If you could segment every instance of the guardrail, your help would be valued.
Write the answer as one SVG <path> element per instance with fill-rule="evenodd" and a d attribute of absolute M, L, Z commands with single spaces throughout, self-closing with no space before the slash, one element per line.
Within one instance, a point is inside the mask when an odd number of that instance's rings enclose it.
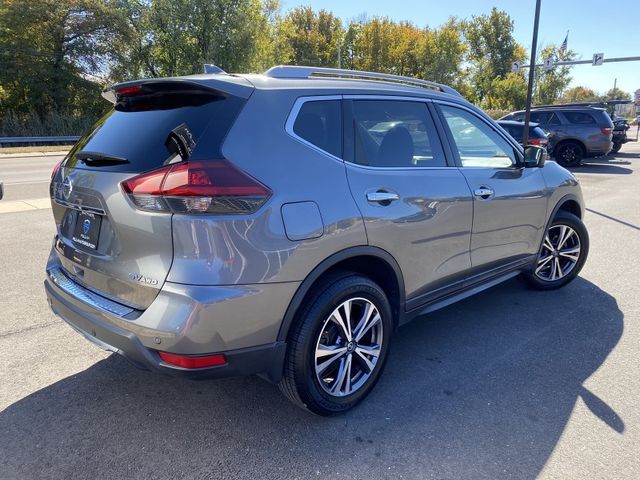
<path fill-rule="evenodd" d="M 80 139 L 80 136 L 35 136 L 31 137 L 0 137 L 0 145 L 15 145 L 22 144 L 26 145 L 39 144 L 41 145 L 46 144 L 75 143 Z"/>

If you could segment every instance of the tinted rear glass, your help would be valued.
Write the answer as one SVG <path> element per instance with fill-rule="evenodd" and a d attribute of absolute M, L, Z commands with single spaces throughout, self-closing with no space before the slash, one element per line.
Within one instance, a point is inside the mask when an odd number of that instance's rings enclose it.
<path fill-rule="evenodd" d="M 293 127 L 294 133 L 304 140 L 337 157 L 342 157 L 342 123 L 341 102 L 338 100 L 321 100 L 317 101 L 308 101 L 303 104 L 297 116 Z"/>
<path fill-rule="evenodd" d="M 535 138 L 546 138 L 546 134 L 544 130 L 539 127 L 533 127 L 535 128 L 530 128 L 530 137 Z"/>
<path fill-rule="evenodd" d="M 221 145 L 229 129 L 245 102 L 239 98 L 198 91 L 189 93 L 181 92 L 159 92 L 118 103 L 87 132 L 70 152 L 65 166 L 86 169 L 97 169 L 101 171 L 134 172 L 148 171 L 174 161 L 179 161 L 185 152 L 201 158 L 221 158 Z M 109 157 L 116 157 L 128 161 L 109 164 Z M 99 154 L 106 156 L 107 161 L 95 161 Z M 91 152 L 97 155 L 91 159 Z"/>
<path fill-rule="evenodd" d="M 583 112 L 574 112 L 566 111 L 562 112 L 569 122 L 573 124 L 596 124 L 595 120 L 591 114 Z"/>

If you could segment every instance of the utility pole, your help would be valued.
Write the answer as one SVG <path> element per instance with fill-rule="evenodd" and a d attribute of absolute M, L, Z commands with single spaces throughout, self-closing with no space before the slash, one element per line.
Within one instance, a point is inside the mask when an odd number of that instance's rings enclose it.
<path fill-rule="evenodd" d="M 525 117 L 523 137 L 523 145 L 526 147 L 528 143 L 532 95 L 535 69 L 536 51 L 538 35 L 539 19 L 540 14 L 541 0 L 536 0 L 536 4 L 534 26 L 530 59 L 529 72 Z"/>

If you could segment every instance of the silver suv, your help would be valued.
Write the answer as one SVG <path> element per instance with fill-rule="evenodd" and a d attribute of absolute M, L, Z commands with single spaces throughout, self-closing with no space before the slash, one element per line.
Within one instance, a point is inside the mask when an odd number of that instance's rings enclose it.
<path fill-rule="evenodd" d="M 606 109 L 587 106 L 570 105 L 564 105 L 535 107 L 531 113 L 531 121 L 536 123 L 544 130 L 552 134 L 553 141 L 548 152 L 564 167 L 572 167 L 581 164 L 584 158 L 606 155 L 611 151 L 614 145 L 612 140 L 614 127 L 613 123 Z M 525 118 L 525 111 L 519 111 L 508 114 L 499 120 L 503 121 L 510 120 L 523 122 Z"/>
<path fill-rule="evenodd" d="M 93 343 L 123 355 L 142 368 L 197 378 L 257 374 L 277 384 L 294 403 L 324 416 L 347 411 L 367 395 L 381 375 L 397 326 L 518 275 L 540 290 L 561 287 L 576 277 L 587 257 L 589 240 L 581 219 L 585 208 L 577 179 L 553 161 L 545 164 L 539 147 L 523 149 L 502 128 L 449 87 L 421 80 L 373 73 L 306 67 L 275 67 L 260 75 L 211 74 L 130 82 L 113 86 L 102 94 L 114 104 L 53 171 L 50 191 L 57 230 L 46 269 L 45 290 L 52 310 Z"/>

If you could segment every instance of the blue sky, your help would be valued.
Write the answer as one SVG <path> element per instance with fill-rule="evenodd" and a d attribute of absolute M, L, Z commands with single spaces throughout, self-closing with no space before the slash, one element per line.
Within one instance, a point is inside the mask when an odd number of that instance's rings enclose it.
<path fill-rule="evenodd" d="M 568 47 L 577 52 L 580 59 L 591 59 L 594 53 L 604 52 L 606 58 L 630 56 L 640 56 L 640 2 L 636 0 L 617 0 L 610 2 L 591 0 L 542 0 L 539 34 L 539 46 L 551 43 L 560 44 L 569 30 Z M 418 25 L 435 27 L 443 23 L 451 16 L 462 18 L 488 13 L 494 6 L 509 13 L 514 21 L 514 33 L 517 40 L 529 49 L 531 45 L 535 0 L 452 0 L 448 2 L 429 0 L 323 0 L 310 1 L 282 0 L 284 11 L 299 5 L 309 5 L 317 10 L 323 8 L 332 12 L 347 21 L 364 13 L 369 16 L 387 16 L 396 20 L 409 20 Z M 613 87 L 615 77 L 620 88 L 631 93 L 640 87 L 640 61 L 621 63 L 606 63 L 602 66 L 580 65 L 572 67 L 572 86 L 581 85 L 603 92 Z"/>

